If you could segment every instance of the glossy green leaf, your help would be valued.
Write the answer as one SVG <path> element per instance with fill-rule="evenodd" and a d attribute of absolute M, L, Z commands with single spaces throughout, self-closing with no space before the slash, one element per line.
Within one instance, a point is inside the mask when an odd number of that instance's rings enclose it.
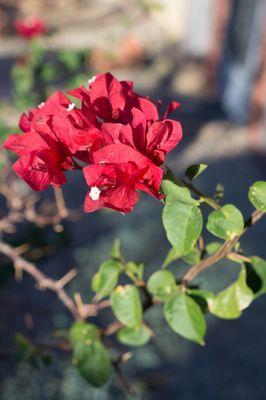
<path fill-rule="evenodd" d="M 84 342 L 80 342 L 75 345 L 73 351 L 73 364 L 77 369 L 84 379 L 92 385 L 92 386 L 99 387 L 103 385 L 107 382 L 110 377 L 112 370 L 112 366 L 109 355 L 106 349 L 100 341 L 88 339 Z"/>
<path fill-rule="evenodd" d="M 16 333 L 15 336 L 15 342 L 18 352 L 18 354 L 19 358 L 23 358 L 26 359 L 26 358 L 32 351 L 34 347 L 26 337 L 20 333 Z"/>
<path fill-rule="evenodd" d="M 123 286 L 118 286 L 112 293 L 110 297 L 112 309 L 117 319 L 123 324 L 128 327 L 132 328 L 140 326 L 142 321 L 142 306 L 138 290 L 134 285 L 127 285 Z"/>
<path fill-rule="evenodd" d="M 162 182 L 161 188 L 163 193 L 166 195 L 165 203 L 170 204 L 176 202 L 180 202 L 186 204 L 192 205 L 196 205 L 199 203 L 194 199 L 192 198 L 189 189 L 168 170 L 167 173 Z"/>
<path fill-rule="evenodd" d="M 127 263 L 125 269 L 127 275 L 133 280 L 139 280 L 139 281 L 143 279 L 144 265 L 143 263 L 138 263 L 130 261 L 128 262 Z"/>
<path fill-rule="evenodd" d="M 120 330 L 117 335 L 118 340 L 122 343 L 126 345 L 135 346 L 142 346 L 146 344 L 150 339 L 152 335 L 152 333 L 150 329 L 143 325 L 139 327 L 135 328 L 131 328 L 125 327 Z"/>
<path fill-rule="evenodd" d="M 205 250 L 207 254 L 207 255 L 211 255 L 215 253 L 219 250 L 222 245 L 222 243 L 220 242 L 214 241 L 216 242 L 212 242 L 208 243 L 205 247 Z"/>
<path fill-rule="evenodd" d="M 172 247 L 167 254 L 162 266 L 164 268 L 166 268 L 169 264 L 178 259 L 181 258 L 182 254 L 181 254 L 179 249 Z"/>
<path fill-rule="evenodd" d="M 73 363 L 83 377 L 92 385 L 97 387 L 102 385 L 109 379 L 112 369 L 112 365 L 107 351 L 100 341 L 100 331 L 95 325 L 84 321 L 78 321 L 73 324 L 69 332 L 69 339 L 73 347 Z"/>
<path fill-rule="evenodd" d="M 120 261 L 115 259 L 111 259 L 113 260 L 108 260 L 102 263 L 100 267 L 98 272 L 93 276 L 92 281 L 92 290 L 97 293 L 97 296 L 99 300 L 104 297 L 109 295 L 118 283 L 119 275 L 122 269 Z"/>
<path fill-rule="evenodd" d="M 89 339 L 92 340 L 98 340 L 100 337 L 100 331 L 97 327 L 96 325 L 83 321 L 80 321 L 73 323 L 70 329 L 69 334 L 69 339 L 71 343 L 73 346 L 78 343 L 80 342 L 84 342 Z"/>
<path fill-rule="evenodd" d="M 191 251 L 184 256 L 183 259 L 186 263 L 190 265 L 194 265 L 198 263 L 200 260 L 201 252 L 197 247 L 193 247 Z"/>
<path fill-rule="evenodd" d="M 205 169 L 209 166 L 206 164 L 195 164 L 190 166 L 186 169 L 185 174 L 190 180 L 192 180 L 198 177 L 201 173 L 205 171 Z"/>
<path fill-rule="evenodd" d="M 241 268 L 237 281 L 219 293 L 213 298 L 208 300 L 208 304 L 210 312 L 215 315 L 221 318 L 226 319 L 231 319 L 238 318 L 242 314 L 242 310 L 248 307 L 254 298 L 252 290 L 247 286 L 246 279 L 246 272 L 245 268 Z"/>
<path fill-rule="evenodd" d="M 214 298 L 215 295 L 211 292 L 206 290 L 198 289 L 189 289 L 188 292 L 189 296 L 193 298 L 193 300 L 195 300 L 205 314 L 208 310 L 208 301 L 213 298 Z"/>
<path fill-rule="evenodd" d="M 249 263 L 245 263 L 246 269 L 247 267 L 247 283 L 254 293 L 256 298 L 266 293 L 266 260 L 263 259 L 259 257 L 250 257 L 251 262 Z"/>
<path fill-rule="evenodd" d="M 121 260 L 122 258 L 121 247 L 121 243 L 119 239 L 115 239 L 115 241 L 114 241 L 111 249 L 111 253 L 110 255 L 112 259 L 114 259 Z"/>
<path fill-rule="evenodd" d="M 258 181 L 253 184 L 250 188 L 248 194 L 249 199 L 252 204 L 256 209 L 261 211 L 266 212 L 266 181 Z"/>
<path fill-rule="evenodd" d="M 161 301 L 165 301 L 166 300 L 172 295 L 176 292 L 176 281 L 174 276 L 171 271 L 165 270 L 159 270 L 152 274 L 147 283 L 147 287 L 149 292 L 157 299 Z"/>
<path fill-rule="evenodd" d="M 234 205 L 229 204 L 222 207 L 218 210 L 211 212 L 208 218 L 207 226 L 206 226 L 209 232 L 218 237 L 224 239 L 230 239 L 237 235 L 241 234 L 244 228 L 244 221 L 243 217 L 241 213 Z"/>
<path fill-rule="evenodd" d="M 177 293 L 165 303 L 164 310 L 164 315 L 168 323 L 173 330 L 180 335 L 190 340 L 202 345 L 204 344 L 204 338 L 206 330 L 206 325 L 204 316 L 199 305 L 190 297 L 184 293 Z"/>
<path fill-rule="evenodd" d="M 162 216 L 164 228 L 165 228 L 167 237 L 172 246 L 178 250 L 182 256 L 190 251 L 201 234 L 203 221 L 202 216 L 200 209 L 196 206 L 182 203 L 174 203 L 165 205 Z"/>

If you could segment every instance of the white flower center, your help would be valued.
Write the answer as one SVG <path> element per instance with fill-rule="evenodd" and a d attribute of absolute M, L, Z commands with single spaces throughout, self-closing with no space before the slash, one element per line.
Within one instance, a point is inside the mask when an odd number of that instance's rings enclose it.
<path fill-rule="evenodd" d="M 40 110 L 44 105 L 46 103 L 43 102 L 39 104 L 38 107 Z"/>
<path fill-rule="evenodd" d="M 95 81 L 96 77 L 97 76 L 94 76 L 88 80 L 88 86 L 89 86 Z"/>
<path fill-rule="evenodd" d="M 67 111 L 70 111 L 74 109 L 75 107 L 75 103 L 71 103 L 71 105 L 70 103 L 67 109 Z"/>
<path fill-rule="evenodd" d="M 100 190 L 97 186 L 92 186 L 94 187 L 91 187 L 89 194 L 89 195 L 91 198 L 91 199 L 95 201 L 99 199 L 101 191 Z"/>

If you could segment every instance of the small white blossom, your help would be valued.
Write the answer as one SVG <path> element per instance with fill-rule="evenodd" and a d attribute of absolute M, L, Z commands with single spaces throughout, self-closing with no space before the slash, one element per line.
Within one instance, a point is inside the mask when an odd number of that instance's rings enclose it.
<path fill-rule="evenodd" d="M 91 187 L 89 194 L 89 195 L 91 198 L 91 199 L 95 201 L 99 199 L 101 191 L 100 190 L 97 186 L 92 186 L 94 187 Z"/>
<path fill-rule="evenodd" d="M 73 103 L 69 104 L 69 105 L 67 109 L 67 111 L 70 111 L 74 109 L 75 107 L 75 105 L 76 104 Z"/>
<path fill-rule="evenodd" d="M 38 105 L 39 110 L 40 109 L 44 106 L 44 104 L 46 103 L 42 102 Z"/>
<path fill-rule="evenodd" d="M 88 80 L 88 86 L 89 86 L 95 81 L 96 77 L 97 76 L 94 76 Z"/>

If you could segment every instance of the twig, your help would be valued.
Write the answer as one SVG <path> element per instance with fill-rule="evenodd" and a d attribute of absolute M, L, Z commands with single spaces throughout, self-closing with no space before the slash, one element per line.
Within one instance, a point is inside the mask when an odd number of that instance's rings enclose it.
<path fill-rule="evenodd" d="M 56 203 L 59 215 L 60 215 L 62 219 L 66 218 L 67 217 L 69 213 L 66 207 L 64 198 L 62 189 L 60 188 L 55 188 L 54 191 Z"/>
<path fill-rule="evenodd" d="M 121 364 L 126 362 L 131 358 L 132 354 L 130 353 L 126 353 L 119 356 L 119 358 L 115 361 L 113 362 L 113 366 L 117 376 L 119 382 L 121 386 L 125 391 L 128 395 L 135 395 L 137 394 L 135 390 L 128 381 L 123 373 L 122 369 L 121 368 Z"/>
<path fill-rule="evenodd" d="M 64 289 L 64 278 L 61 278 L 61 280 L 57 281 L 51 278 L 50 278 L 41 271 L 33 264 L 29 262 L 24 259 L 17 253 L 15 248 L 1 241 L 0 242 L 0 252 L 4 254 L 11 259 L 13 263 L 16 270 L 21 270 L 25 271 L 35 279 L 38 285 L 39 289 L 48 289 L 56 293 L 58 297 L 76 320 L 82 319 L 81 318 L 77 308 L 75 304 Z"/>
<path fill-rule="evenodd" d="M 187 273 L 183 276 L 182 281 L 183 285 L 186 286 L 197 276 L 202 272 L 230 254 L 234 246 L 239 239 L 247 230 L 247 229 L 251 227 L 263 217 L 265 213 L 257 210 L 253 212 L 253 213 L 249 219 L 245 221 L 245 226 L 243 232 L 239 235 L 237 235 L 230 239 L 225 242 L 217 252 L 210 256 L 204 259 L 200 262 L 189 269 Z"/>
<path fill-rule="evenodd" d="M 239 261 L 248 262 L 252 261 L 251 260 L 251 259 L 241 254 L 235 253 L 236 252 L 231 252 L 227 255 L 228 259 Z"/>
<path fill-rule="evenodd" d="M 207 204 L 212 208 L 216 210 L 220 208 L 221 207 L 219 203 L 218 203 L 212 198 L 211 197 L 204 194 L 191 183 L 183 179 L 182 181 L 185 186 L 197 195 L 199 196 L 201 202 L 203 202 Z"/>
<path fill-rule="evenodd" d="M 115 321 L 113 322 L 105 329 L 103 333 L 104 333 L 104 336 L 111 336 L 120 330 L 123 326 L 123 323 L 122 325 L 119 321 Z"/>

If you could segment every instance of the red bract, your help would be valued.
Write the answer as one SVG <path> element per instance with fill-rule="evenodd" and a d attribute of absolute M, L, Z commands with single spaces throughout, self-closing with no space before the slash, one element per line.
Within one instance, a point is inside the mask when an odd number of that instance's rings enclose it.
<path fill-rule="evenodd" d="M 3 145 L 17 154 L 20 158 L 14 165 L 15 172 L 27 182 L 34 190 L 42 190 L 50 185 L 58 186 L 66 182 L 64 171 L 82 167 L 76 163 L 80 160 L 85 164 L 84 173 L 89 189 L 85 202 L 85 211 L 90 212 L 102 207 L 106 207 L 126 213 L 132 210 L 138 199 L 138 190 L 144 191 L 161 200 L 160 187 L 164 171 L 160 167 L 166 155 L 178 144 L 182 137 L 181 123 L 168 118 L 168 114 L 180 106 L 178 102 L 170 103 L 162 118 L 158 117 L 160 103 L 156 106 L 150 99 L 140 96 L 133 91 L 133 83 L 129 81 L 118 81 L 111 73 L 98 75 L 90 80 L 88 89 L 81 87 L 71 90 L 69 94 L 79 99 L 80 107 L 70 101 L 64 93 L 57 91 L 43 103 L 21 116 L 19 126 L 24 133 L 20 135 L 11 135 Z"/>
<path fill-rule="evenodd" d="M 38 150 L 34 148 L 34 143 L 37 139 L 47 148 L 57 155 L 57 160 L 64 160 L 58 164 L 63 165 L 66 158 L 68 158 L 67 165 L 68 167 L 72 156 L 88 162 L 90 158 L 90 152 L 98 149 L 102 142 L 102 135 L 100 131 L 97 127 L 97 122 L 95 117 L 88 109 L 83 113 L 75 107 L 75 104 L 71 102 L 62 92 L 56 92 L 49 97 L 45 103 L 41 103 L 38 107 L 30 110 L 27 115 L 25 112 L 20 119 L 19 125 L 22 131 L 31 135 L 17 135 L 15 144 L 11 137 L 12 146 L 8 140 L 4 146 L 22 156 L 27 153 Z M 25 179 L 27 172 L 25 171 L 22 178 L 33 187 L 32 182 L 29 183 L 29 179 Z M 21 153 L 17 152 L 20 147 Z M 22 176 L 21 168 L 19 174 Z M 24 136 L 30 139 L 25 140 Z M 21 162 L 18 162 L 22 169 Z M 72 161 L 70 164 L 75 165 Z"/>
<path fill-rule="evenodd" d="M 83 87 L 70 92 L 73 95 L 81 99 L 84 106 L 94 110 L 100 121 L 105 123 L 103 126 L 103 133 L 106 140 L 106 144 L 115 143 L 123 143 L 131 146 L 153 160 L 157 165 L 161 165 L 164 161 L 165 155 L 169 152 L 178 144 L 182 137 L 182 129 L 180 123 L 167 118 L 169 114 L 181 105 L 176 102 L 171 102 L 168 106 L 162 120 L 159 119 L 158 109 L 150 99 L 142 97 L 133 92 L 133 84 L 129 81 L 118 81 L 112 74 L 108 73 L 95 76 L 89 83 L 89 91 Z"/>
<path fill-rule="evenodd" d="M 182 137 L 182 129 L 180 123 L 174 120 L 166 119 L 162 121 L 158 121 L 148 124 L 143 113 L 136 109 L 133 111 L 134 117 L 131 125 L 126 125 L 110 123 L 106 123 L 102 125 L 103 136 L 106 144 L 115 143 L 123 143 L 131 146 L 153 160 L 157 165 L 161 165 L 164 161 L 165 155 L 173 149 L 178 144 Z"/>
<path fill-rule="evenodd" d="M 75 164 L 69 155 L 64 154 L 60 148 L 58 143 L 50 139 L 50 147 L 36 132 L 26 132 L 28 133 L 10 135 L 4 144 L 5 148 L 13 151 L 20 157 L 13 166 L 14 171 L 34 190 L 39 191 L 46 189 L 50 185 L 57 187 L 65 183 L 66 179 L 63 171 L 75 168 Z"/>
<path fill-rule="evenodd" d="M 34 38 L 42 35 L 47 31 L 46 27 L 44 23 L 40 18 L 34 17 L 27 17 L 29 18 L 22 19 L 18 19 L 14 21 L 13 25 L 17 33 L 22 37 L 28 39 Z"/>
<path fill-rule="evenodd" d="M 12 135 L 4 142 L 4 147 L 15 152 L 20 158 L 13 166 L 15 172 L 31 186 L 34 190 L 45 190 L 49 185 L 58 186 L 62 184 L 66 181 L 63 171 L 73 169 L 77 167 L 76 162 L 71 158 L 74 156 L 82 160 L 89 161 L 89 149 L 98 149 L 102 141 L 101 132 L 93 125 L 94 117 L 88 113 L 83 115 L 79 110 L 75 110 L 75 106 L 62 92 L 56 92 L 44 103 L 40 104 L 37 108 L 30 110 L 28 114 L 23 113 L 19 124 L 24 134 L 20 135 L 18 134 Z"/>
<path fill-rule="evenodd" d="M 110 208 L 125 213 L 131 212 L 138 199 L 137 190 L 144 191 L 161 200 L 162 196 L 159 191 L 163 175 L 162 169 L 156 166 L 148 159 L 130 147 L 121 144 L 115 145 L 108 145 L 93 154 L 93 160 L 95 164 L 83 168 L 86 181 L 90 189 L 86 197 L 84 206 L 85 212 L 91 212 L 103 207 Z"/>
<path fill-rule="evenodd" d="M 62 145 L 63 143 L 73 155 L 78 158 L 89 160 L 89 151 L 93 151 L 98 149 L 102 143 L 102 135 L 99 128 L 100 126 L 96 119 L 95 115 L 86 107 L 81 110 L 77 109 L 76 105 L 69 100 L 62 92 L 56 92 L 36 112 L 32 120 L 31 125 L 46 140 L 47 134 L 55 137 Z"/>

